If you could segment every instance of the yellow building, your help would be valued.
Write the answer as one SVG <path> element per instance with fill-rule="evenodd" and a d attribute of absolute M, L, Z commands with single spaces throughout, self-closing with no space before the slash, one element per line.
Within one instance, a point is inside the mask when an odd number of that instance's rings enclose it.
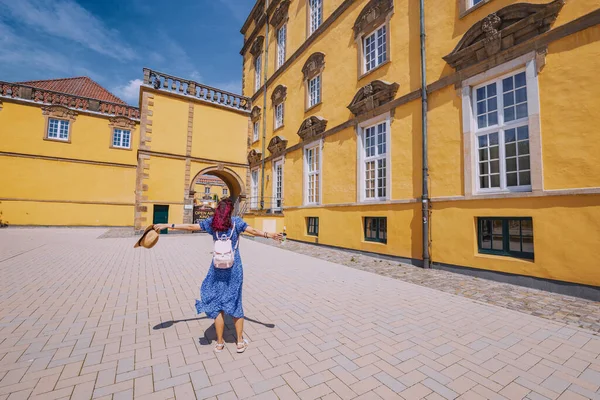
<path fill-rule="evenodd" d="M 243 94 L 252 100 L 249 158 L 251 208 L 256 210 L 248 219 L 258 227 L 263 221 L 282 230 L 284 224 L 291 239 L 400 257 L 409 262 L 600 299 L 600 271 L 593 249 L 600 241 L 600 139 L 595 132 L 600 83 L 596 76 L 600 66 L 600 5 L 597 0 L 530 0 L 526 3 L 509 0 L 462 0 L 426 1 L 422 14 L 417 0 L 259 0 L 243 27 Z M 421 14 L 425 22 L 421 36 Z"/>
<path fill-rule="evenodd" d="M 451 270 L 600 300 L 600 271 L 593 250 L 600 238 L 600 137 L 595 133 L 600 84 L 595 75 L 600 68 L 600 5 L 597 0 L 447 0 L 443 1 L 383 0 L 258 0 L 243 27 L 243 96 L 145 68 L 139 110 L 121 102 L 32 83 L 0 83 L 0 210 L 12 225 L 134 225 L 137 230 L 152 222 L 193 222 L 198 179 L 208 174 L 220 178 L 248 222 L 262 230 L 286 230 L 290 239 L 392 256 L 414 264 Z M 130 131 L 130 152 L 113 146 L 117 132 Z"/>
<path fill-rule="evenodd" d="M 139 110 L 128 105 L 88 78 L 70 78 L 57 80 L 14 83 L 0 82 L 0 209 L 4 219 L 12 225 L 78 225 L 131 226 L 133 222 L 139 129 Z"/>

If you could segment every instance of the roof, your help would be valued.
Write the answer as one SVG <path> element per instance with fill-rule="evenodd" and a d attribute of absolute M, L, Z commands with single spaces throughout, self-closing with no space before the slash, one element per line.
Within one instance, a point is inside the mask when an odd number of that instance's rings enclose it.
<path fill-rule="evenodd" d="M 117 97 L 88 77 L 74 77 L 72 78 L 67 78 L 47 80 L 16 82 L 19 84 L 30 86 L 41 89 L 53 91 L 76 96 L 90 98 L 97 100 L 127 105 L 124 101 Z"/>
<path fill-rule="evenodd" d="M 196 183 L 197 184 L 209 185 L 213 185 L 226 186 L 226 184 L 219 178 L 214 176 L 208 175 L 202 175 L 197 178 Z"/>

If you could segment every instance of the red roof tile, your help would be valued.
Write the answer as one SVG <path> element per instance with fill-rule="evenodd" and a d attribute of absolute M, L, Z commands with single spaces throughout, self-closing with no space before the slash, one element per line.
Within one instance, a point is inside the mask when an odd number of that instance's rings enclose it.
<path fill-rule="evenodd" d="M 226 184 L 219 178 L 214 176 L 208 175 L 202 175 L 197 178 L 196 183 L 197 184 L 226 186 Z"/>
<path fill-rule="evenodd" d="M 17 84 L 25 85 L 47 90 L 83 97 L 126 105 L 124 101 L 114 95 L 94 81 L 87 77 L 75 77 L 73 78 L 68 78 L 48 80 L 17 82 Z"/>

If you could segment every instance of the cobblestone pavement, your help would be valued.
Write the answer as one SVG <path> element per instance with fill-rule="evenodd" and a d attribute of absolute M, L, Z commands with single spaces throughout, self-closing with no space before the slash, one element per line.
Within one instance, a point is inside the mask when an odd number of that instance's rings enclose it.
<path fill-rule="evenodd" d="M 359 254 L 355 252 L 298 242 L 288 241 L 285 245 L 285 249 L 362 270 L 420 285 L 518 311 L 591 330 L 600 333 L 600 303 L 579 298 L 492 281 L 440 270 L 420 268 L 371 255 Z M 256 238 L 262 243 L 278 246 L 275 242 Z"/>
<path fill-rule="evenodd" d="M 244 302 L 247 319 L 245 332 L 251 347 L 242 355 L 236 354 L 230 319 L 226 335 L 228 343 L 224 352 L 215 354 L 213 321 L 195 315 L 193 304 L 210 259 L 211 241 L 207 235 L 170 235 L 162 237 L 154 250 L 133 249 L 134 237 L 97 239 L 105 231 L 96 229 L 46 229 L 7 229 L 0 232 L 0 399 L 237 399 L 455 399 L 600 399 L 600 337 L 591 331 L 352 268 L 248 240 L 241 243 L 245 271 Z"/>

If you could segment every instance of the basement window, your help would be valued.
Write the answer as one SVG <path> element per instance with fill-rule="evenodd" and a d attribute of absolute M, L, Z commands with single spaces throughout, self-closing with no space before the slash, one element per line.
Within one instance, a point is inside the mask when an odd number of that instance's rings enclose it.
<path fill-rule="evenodd" d="M 534 260 L 534 250 L 533 227 L 532 218 L 512 217 L 486 217 L 484 218 L 478 218 L 478 251 L 482 254 L 489 254 Z"/>
<path fill-rule="evenodd" d="M 372 242 L 387 243 L 387 217 L 364 217 L 364 240 Z"/>
<path fill-rule="evenodd" d="M 312 236 L 318 236 L 319 232 L 319 218 L 317 217 L 308 217 L 307 220 L 307 235 Z"/>

